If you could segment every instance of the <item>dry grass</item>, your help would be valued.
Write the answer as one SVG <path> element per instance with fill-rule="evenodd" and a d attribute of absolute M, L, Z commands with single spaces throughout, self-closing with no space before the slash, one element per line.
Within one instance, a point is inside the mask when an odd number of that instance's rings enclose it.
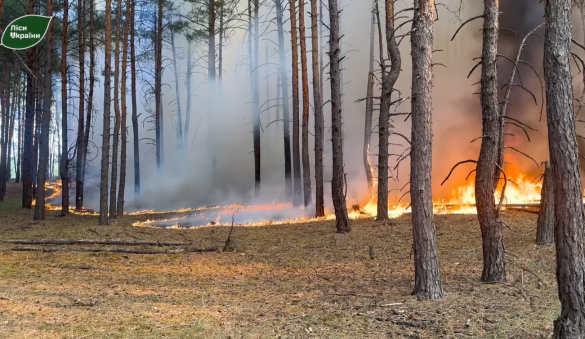
<path fill-rule="evenodd" d="M 441 301 L 418 301 L 410 296 L 413 280 L 410 218 L 406 216 L 395 220 L 387 226 L 368 220 L 353 221 L 353 233 L 346 235 L 335 234 L 333 221 L 259 227 L 236 227 L 233 236 L 235 252 L 162 255 L 132 255 L 101 253 L 23 253 L 10 251 L 11 244 L 0 244 L 0 338 L 312 338 L 547 338 L 551 333 L 551 325 L 559 310 L 556 293 L 554 249 L 534 247 L 536 215 L 512 211 L 504 219 L 512 229 L 504 231 L 509 260 L 517 263 L 508 265 L 508 285 L 484 285 L 479 280 L 481 269 L 481 242 L 476 217 L 472 215 L 443 215 L 436 218 L 442 277 L 446 298 Z M 135 221 L 169 216 L 128 216 L 112 222 L 110 226 L 98 227 L 96 217 L 74 215 L 63 218 L 51 210 L 44 222 L 32 222 L 32 211 L 20 211 L 18 198 L 9 198 L 7 202 L 0 203 L 0 228 L 3 239 L 32 238 L 171 240 L 190 241 L 197 247 L 223 246 L 229 227 L 204 227 L 193 230 L 159 229 L 130 226 Z M 540 283 L 535 276 L 523 270 L 520 265 L 538 275 L 546 285 Z M 375 259 L 370 259 L 369 246 L 375 247 Z M 12 196 L 18 196 L 19 189 L 11 187 Z"/>

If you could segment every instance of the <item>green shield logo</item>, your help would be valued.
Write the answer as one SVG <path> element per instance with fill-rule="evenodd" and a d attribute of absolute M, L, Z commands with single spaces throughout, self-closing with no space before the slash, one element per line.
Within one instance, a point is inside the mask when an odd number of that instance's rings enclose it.
<path fill-rule="evenodd" d="M 14 50 L 23 50 L 34 46 L 40 42 L 47 32 L 52 16 L 26 15 L 11 22 L 6 28 L 1 39 L 1 45 Z"/>

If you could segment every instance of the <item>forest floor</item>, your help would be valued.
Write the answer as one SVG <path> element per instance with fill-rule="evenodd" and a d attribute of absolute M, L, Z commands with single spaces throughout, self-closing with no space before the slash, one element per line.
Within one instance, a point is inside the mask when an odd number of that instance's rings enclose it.
<path fill-rule="evenodd" d="M 232 252 L 166 254 L 89 253 L 69 252 L 48 253 L 11 251 L 20 245 L 0 243 L 0 338 L 144 338 L 481 338 L 550 338 L 553 323 L 560 310 L 556 289 L 554 247 L 540 248 L 534 245 L 537 214 L 510 211 L 503 218 L 510 227 L 504 234 L 507 253 L 508 284 L 481 284 L 482 253 L 479 227 L 475 215 L 438 215 L 436 221 L 441 271 L 445 299 L 440 301 L 418 301 L 410 295 L 413 285 L 412 232 L 408 214 L 385 225 L 368 219 L 352 221 L 353 231 L 345 235 L 335 234 L 333 221 L 259 227 L 234 227 Z M 20 210 L 19 187 L 10 183 L 8 197 L 0 206 L 0 239 L 114 239 L 168 241 L 189 241 L 196 247 L 222 247 L 231 228 L 223 226 L 208 226 L 190 230 L 149 228 L 131 226 L 136 221 L 166 217 L 162 215 L 125 216 L 104 227 L 97 226 L 97 217 L 85 215 L 60 216 L 58 211 L 48 211 L 46 221 L 32 222 L 32 210 Z M 370 246 L 374 246 L 375 258 L 370 258 Z"/>

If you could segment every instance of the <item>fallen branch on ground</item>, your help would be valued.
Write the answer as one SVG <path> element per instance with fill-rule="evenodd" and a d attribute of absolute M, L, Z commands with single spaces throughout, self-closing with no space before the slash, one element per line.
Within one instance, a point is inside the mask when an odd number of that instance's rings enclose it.
<path fill-rule="evenodd" d="M 144 245 L 151 246 L 187 246 L 192 244 L 189 242 L 169 242 L 147 241 L 139 241 L 131 240 L 131 241 L 115 239 L 107 240 L 93 240 L 89 239 L 81 240 L 73 240 L 57 239 L 53 240 L 47 239 L 15 239 L 11 240 L 3 240 L 2 242 L 6 243 L 28 245 L 113 245 L 136 246 Z"/>
<path fill-rule="evenodd" d="M 11 249 L 12 251 L 27 252 L 43 252 L 47 253 L 62 252 L 85 252 L 98 253 L 102 252 L 113 253 L 138 254 L 175 254 L 197 252 L 217 252 L 219 248 L 182 248 L 171 250 L 162 251 L 148 250 L 121 249 L 115 248 L 81 248 L 77 249 L 63 248 L 47 248 L 41 247 L 37 248 L 31 247 L 16 247 Z"/>

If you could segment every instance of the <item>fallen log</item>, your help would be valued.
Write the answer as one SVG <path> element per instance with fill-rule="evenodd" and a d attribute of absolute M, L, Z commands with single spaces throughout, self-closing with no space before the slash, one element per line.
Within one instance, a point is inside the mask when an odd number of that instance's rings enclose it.
<path fill-rule="evenodd" d="M 182 248 L 162 251 L 148 250 L 141 250 L 117 248 L 56 248 L 36 247 L 16 247 L 11 249 L 12 251 L 25 252 L 41 252 L 45 253 L 64 252 L 82 252 L 99 253 L 103 252 L 110 253 L 139 254 L 175 254 L 199 252 L 217 252 L 219 248 Z"/>
<path fill-rule="evenodd" d="M 170 242 L 148 241 L 126 240 L 115 239 L 95 240 L 90 239 L 78 240 L 56 239 L 13 239 L 11 240 L 4 240 L 1 242 L 7 243 L 25 245 L 114 245 L 135 246 L 139 246 L 143 245 L 148 246 L 188 246 L 192 243 L 186 242 Z"/>

